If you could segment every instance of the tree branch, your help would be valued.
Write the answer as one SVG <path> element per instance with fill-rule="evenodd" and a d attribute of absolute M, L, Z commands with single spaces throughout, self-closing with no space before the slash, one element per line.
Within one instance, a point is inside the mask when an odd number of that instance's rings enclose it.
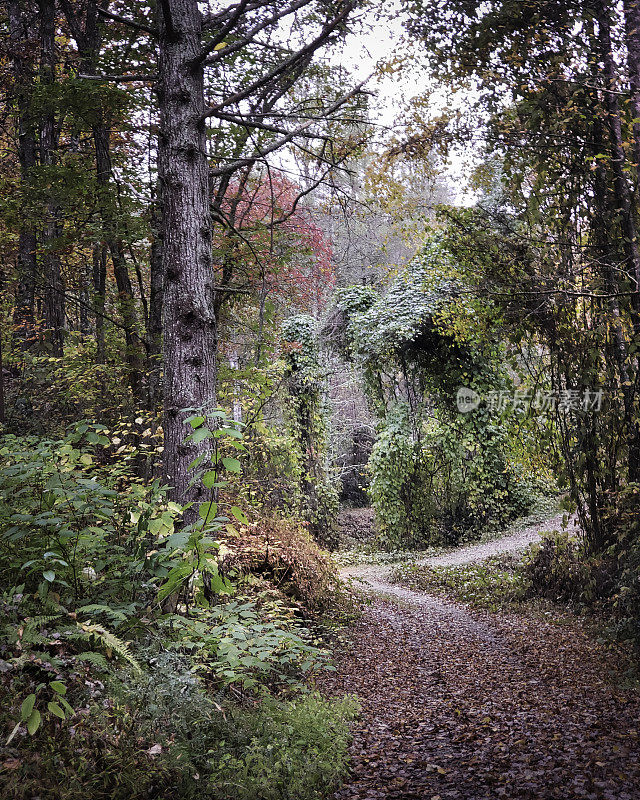
<path fill-rule="evenodd" d="M 81 79 L 97 81 L 122 82 L 155 82 L 159 80 L 159 75 L 118 75 L 112 76 L 100 75 L 80 74 L 77 76 Z"/>
<path fill-rule="evenodd" d="M 208 59 L 207 57 L 215 48 L 219 44 L 224 41 L 225 36 L 228 31 L 229 23 L 225 26 L 224 33 L 218 34 L 212 42 L 209 42 L 197 60 L 197 63 L 204 61 L 206 65 L 211 65 L 244 47 L 252 41 L 256 35 L 270 25 L 279 21 L 285 17 L 308 4 L 311 0 L 297 0 L 297 2 L 292 2 L 289 6 L 256 25 L 238 41 L 222 49 Z"/>
<path fill-rule="evenodd" d="M 275 151 L 295 138 L 304 134 L 314 124 L 315 118 L 296 128 L 272 143 L 263 149 L 256 148 L 256 151 L 250 156 L 238 159 L 222 167 L 215 167 L 210 170 L 210 175 L 214 177 L 232 172 L 244 166 L 248 166 L 258 160 Z M 325 110 L 323 118 L 333 113 L 345 103 L 359 92 L 371 76 L 369 76 L 349 92 L 341 97 Z"/>
<path fill-rule="evenodd" d="M 325 43 L 329 35 L 343 22 L 354 7 L 354 2 L 352 1 L 346 4 L 342 12 L 330 22 L 326 24 L 322 31 L 315 39 L 248 86 L 206 110 L 202 116 L 204 120 L 230 105 L 235 104 L 254 94 L 256 90 L 265 86 L 284 72 L 293 67 L 301 60 L 310 56 Z"/>
<path fill-rule="evenodd" d="M 151 35 L 157 38 L 158 31 L 151 27 L 114 13 L 102 8 L 98 7 L 97 12 L 103 16 L 118 22 L 131 28 Z"/>

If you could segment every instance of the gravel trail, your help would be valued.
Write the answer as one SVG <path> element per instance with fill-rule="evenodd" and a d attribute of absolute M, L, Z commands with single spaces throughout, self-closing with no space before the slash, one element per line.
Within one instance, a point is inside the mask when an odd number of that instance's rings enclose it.
<path fill-rule="evenodd" d="M 637 800 L 640 796 L 640 762 L 639 755 L 640 701 L 636 692 L 619 688 L 620 667 L 616 654 L 592 639 L 576 620 L 565 619 L 562 625 L 543 615 L 470 612 L 465 606 L 387 583 L 390 566 L 349 568 L 343 572 L 360 579 L 375 598 L 349 633 L 348 644 L 337 661 L 337 671 L 323 678 L 323 690 L 331 694 L 355 693 L 364 709 L 353 736 L 351 778 L 335 795 L 335 800 L 566 800 Z M 422 561 L 429 564 L 451 565 L 471 562 L 501 552 L 519 550 L 538 537 L 538 530 L 559 527 L 561 516 L 502 538 Z"/>

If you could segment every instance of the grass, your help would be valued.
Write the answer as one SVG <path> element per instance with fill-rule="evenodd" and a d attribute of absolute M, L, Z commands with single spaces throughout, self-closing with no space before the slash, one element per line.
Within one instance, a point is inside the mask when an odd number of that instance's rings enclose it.
<path fill-rule="evenodd" d="M 496 555 L 480 562 L 444 567 L 410 564 L 400 566 L 393 571 L 391 578 L 392 582 L 415 589 L 461 601 L 473 607 L 491 610 L 497 610 L 524 599 L 528 584 L 520 565 L 522 557 L 512 554 Z"/>

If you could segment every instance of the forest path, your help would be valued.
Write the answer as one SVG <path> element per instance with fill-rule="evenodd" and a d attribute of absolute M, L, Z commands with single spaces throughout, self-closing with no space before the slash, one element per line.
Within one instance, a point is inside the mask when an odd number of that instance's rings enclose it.
<path fill-rule="evenodd" d="M 323 689 L 334 694 L 354 693 L 364 708 L 352 743 L 352 770 L 350 779 L 335 795 L 336 800 L 433 800 L 556 799 L 591 798 L 634 800 L 640 796 L 640 757 L 638 745 L 640 701 L 636 692 L 618 688 L 612 679 L 620 669 L 613 655 L 587 635 L 577 620 L 565 620 L 561 625 L 544 615 L 470 612 L 464 606 L 387 583 L 390 567 L 354 567 L 343 572 L 363 578 L 375 598 L 349 633 L 349 645 L 338 660 L 336 672 L 323 679 Z M 425 560 L 429 564 L 463 563 L 521 547 L 536 537 L 539 529 L 558 527 L 558 517 L 501 539 Z"/>

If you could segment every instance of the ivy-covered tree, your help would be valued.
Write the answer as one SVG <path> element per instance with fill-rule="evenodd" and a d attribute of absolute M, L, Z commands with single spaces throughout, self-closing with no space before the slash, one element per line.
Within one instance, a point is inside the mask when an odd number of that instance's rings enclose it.
<path fill-rule="evenodd" d="M 370 484 L 369 489 L 384 544 L 388 547 L 420 546 L 433 541 L 454 541 L 464 532 L 500 524 L 526 509 L 534 498 L 535 475 L 525 476 L 514 457 L 508 422 L 496 419 L 486 405 L 461 414 L 455 402 L 459 388 L 467 388 L 484 394 L 504 388 L 509 384 L 501 348 L 485 340 L 473 326 L 464 325 L 464 314 L 454 308 L 466 289 L 456 276 L 453 260 L 439 238 L 434 238 L 381 295 L 369 287 L 353 286 L 337 291 L 333 324 L 326 327 L 327 336 L 346 358 L 354 361 L 364 380 L 370 406 L 378 421 L 377 437 L 369 462 Z"/>
<path fill-rule="evenodd" d="M 298 452 L 299 474 L 300 510 L 314 538 L 326 546 L 333 547 L 337 544 L 335 526 L 338 507 L 338 495 L 336 487 L 330 478 L 327 458 L 325 389 L 321 366 L 316 320 L 312 316 L 303 314 L 289 317 L 283 324 L 283 336 L 287 352 L 287 398 L 285 402 L 285 416 Z"/>

